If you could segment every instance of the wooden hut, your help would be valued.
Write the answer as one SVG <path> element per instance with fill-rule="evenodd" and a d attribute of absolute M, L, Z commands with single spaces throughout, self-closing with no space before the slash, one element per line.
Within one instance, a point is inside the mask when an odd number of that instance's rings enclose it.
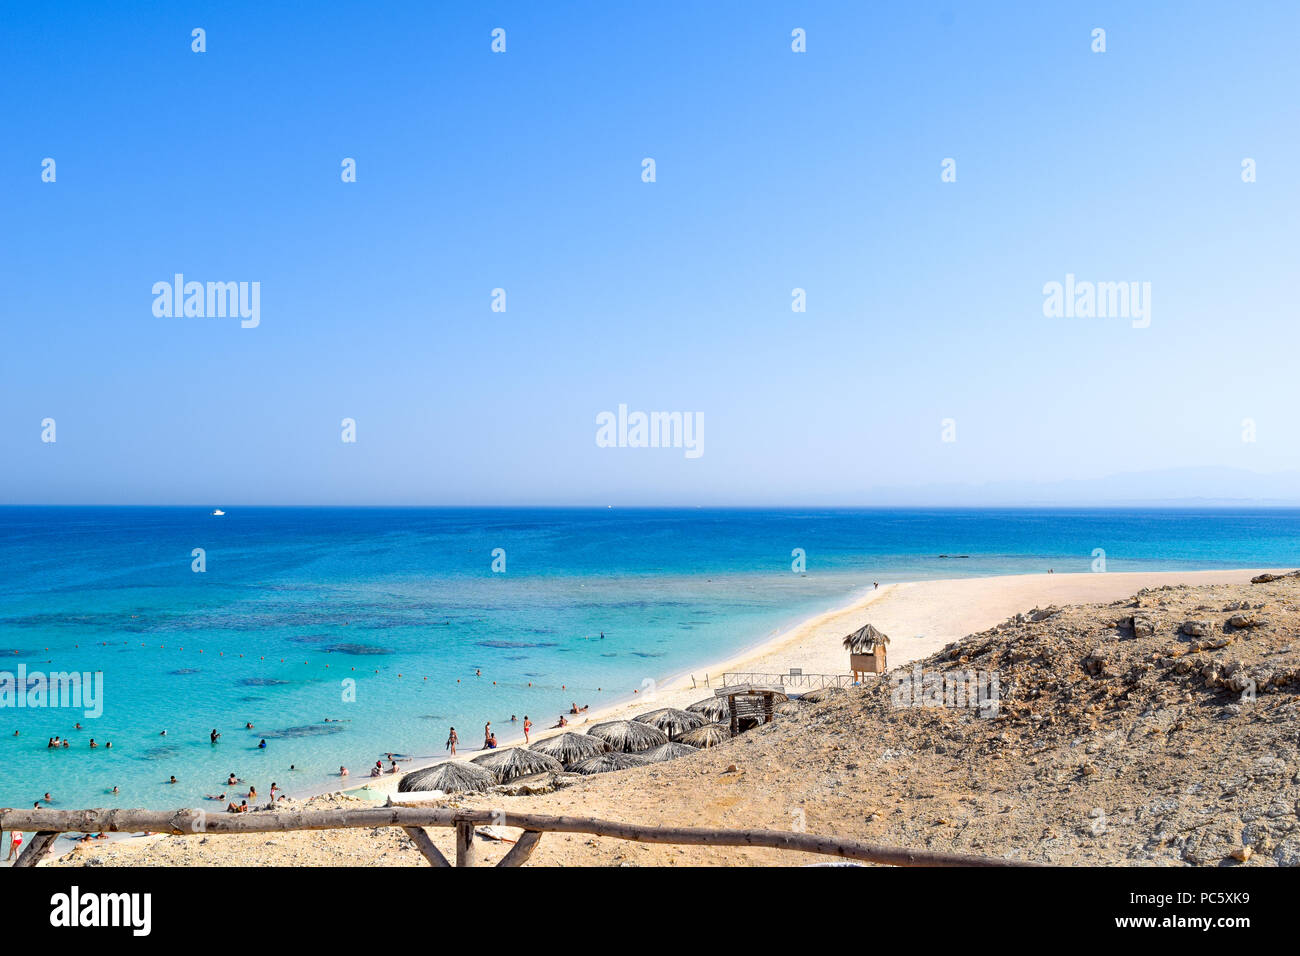
<path fill-rule="evenodd" d="M 865 673 L 884 674 L 887 668 L 886 657 L 886 646 L 889 642 L 889 637 L 869 623 L 846 636 L 843 641 L 843 646 L 850 651 L 850 667 L 856 681 L 861 682 Z"/>
<path fill-rule="evenodd" d="M 741 732 L 762 724 L 771 723 L 774 718 L 774 709 L 776 702 L 788 699 L 783 688 L 749 683 L 726 686 L 715 691 L 715 697 L 726 697 L 730 718 L 730 731 L 733 736 Z"/>

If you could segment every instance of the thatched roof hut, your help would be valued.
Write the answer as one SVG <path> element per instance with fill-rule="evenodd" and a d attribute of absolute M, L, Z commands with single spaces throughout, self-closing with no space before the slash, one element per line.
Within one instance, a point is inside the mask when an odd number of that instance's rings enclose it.
<path fill-rule="evenodd" d="M 575 764 L 569 768 L 573 772 L 585 775 L 590 775 L 628 769 L 635 767 L 648 765 L 649 761 L 643 755 L 619 752 L 610 752 L 591 757 Z"/>
<path fill-rule="evenodd" d="M 698 752 L 700 748 L 682 743 L 678 741 L 670 741 L 670 742 L 637 755 L 649 762 L 664 762 Z"/>
<path fill-rule="evenodd" d="M 708 748 L 724 742 L 731 737 L 730 729 L 726 724 L 718 723 L 711 723 L 687 732 L 682 735 L 678 742 L 701 748 Z"/>
<path fill-rule="evenodd" d="M 559 772 L 564 769 L 563 765 L 557 758 L 528 749 L 517 747 L 512 747 L 491 751 L 472 758 L 471 762 L 493 773 L 499 783 L 506 783 L 517 778 L 544 772 Z"/>
<path fill-rule="evenodd" d="M 636 717 L 635 720 L 657 728 L 667 734 L 670 740 L 674 740 L 681 734 L 710 722 L 708 718 L 701 714 L 675 708 L 661 708 Z"/>
<path fill-rule="evenodd" d="M 668 742 L 668 736 L 657 728 L 637 721 L 618 720 L 598 724 L 589 729 L 589 734 L 604 740 L 616 751 L 624 753 L 638 753 Z"/>
<path fill-rule="evenodd" d="M 888 645 L 890 641 L 889 637 L 868 622 L 861 628 L 851 633 L 844 638 L 842 643 L 844 648 L 855 654 L 874 654 L 877 645 Z"/>
<path fill-rule="evenodd" d="M 687 706 L 688 711 L 701 714 L 711 721 L 716 722 L 729 719 L 729 708 L 725 698 L 711 697 Z"/>
<path fill-rule="evenodd" d="M 399 782 L 398 792 L 424 792 L 441 791 L 446 793 L 476 791 L 484 791 L 496 785 L 498 781 L 494 774 L 483 768 L 463 761 L 447 761 L 431 767 L 406 774 Z"/>
<path fill-rule="evenodd" d="M 586 734 L 575 732 L 566 733 L 538 741 L 529 748 L 534 751 L 555 758 L 567 767 L 596 755 L 609 752 L 613 749 L 606 740 Z"/>
<path fill-rule="evenodd" d="M 818 703 L 826 700 L 833 696 L 847 694 L 846 690 L 842 687 L 834 685 L 828 685 L 803 694 L 800 699 L 807 702 Z"/>

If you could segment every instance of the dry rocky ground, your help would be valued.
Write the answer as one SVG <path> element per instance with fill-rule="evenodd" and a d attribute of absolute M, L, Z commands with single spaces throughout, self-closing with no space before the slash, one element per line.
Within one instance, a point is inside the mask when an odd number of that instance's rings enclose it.
<path fill-rule="evenodd" d="M 589 816 L 664 825 L 793 828 L 873 842 L 1064 864 L 1300 865 L 1300 607 L 1300 578 L 1294 574 L 1247 585 L 1153 587 L 1117 603 L 1034 609 L 945 648 L 918 665 L 951 678 L 968 671 L 998 676 L 997 708 L 897 706 L 897 681 L 889 678 L 800 709 L 719 747 L 668 763 L 543 786 L 544 793 L 515 796 L 522 787 L 446 800 L 447 805 Z M 79 849 L 62 862 L 111 865 L 425 865 L 400 830 L 171 838 Z M 580 835 L 547 834 L 532 857 L 533 865 L 664 865 L 813 862 L 814 857 L 766 850 L 648 845 Z M 509 845 L 480 839 L 481 861 L 502 857 Z M 330 795 L 313 805 L 361 805 L 351 796 Z M 438 829 L 434 840 L 450 856 L 452 834 Z"/>

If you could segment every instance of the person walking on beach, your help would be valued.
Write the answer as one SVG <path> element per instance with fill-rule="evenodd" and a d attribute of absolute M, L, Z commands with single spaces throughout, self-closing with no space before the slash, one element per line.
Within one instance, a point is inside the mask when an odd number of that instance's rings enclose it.
<path fill-rule="evenodd" d="M 21 831 L 15 830 L 11 832 L 11 841 L 9 854 L 5 861 L 13 860 L 16 854 L 21 848 L 23 840 L 23 835 Z"/>
<path fill-rule="evenodd" d="M 523 734 L 524 732 L 526 747 L 530 742 L 530 731 L 533 723 L 525 713 L 523 721 Z"/>
<path fill-rule="evenodd" d="M 456 754 L 456 748 L 458 741 L 458 736 L 453 725 L 450 729 L 449 736 L 446 743 L 446 747 L 449 749 L 450 755 L 455 756 Z"/>
<path fill-rule="evenodd" d="M 484 748 L 486 749 L 488 745 L 488 741 L 492 736 L 491 725 L 490 721 L 485 724 L 484 733 Z"/>

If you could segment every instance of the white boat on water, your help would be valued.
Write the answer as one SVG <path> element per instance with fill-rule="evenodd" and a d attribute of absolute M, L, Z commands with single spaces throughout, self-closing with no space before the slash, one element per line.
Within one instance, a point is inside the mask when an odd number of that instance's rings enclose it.
<path fill-rule="evenodd" d="M 212 512 L 212 516 L 221 516 L 225 515 L 225 511 L 217 509 Z"/>

